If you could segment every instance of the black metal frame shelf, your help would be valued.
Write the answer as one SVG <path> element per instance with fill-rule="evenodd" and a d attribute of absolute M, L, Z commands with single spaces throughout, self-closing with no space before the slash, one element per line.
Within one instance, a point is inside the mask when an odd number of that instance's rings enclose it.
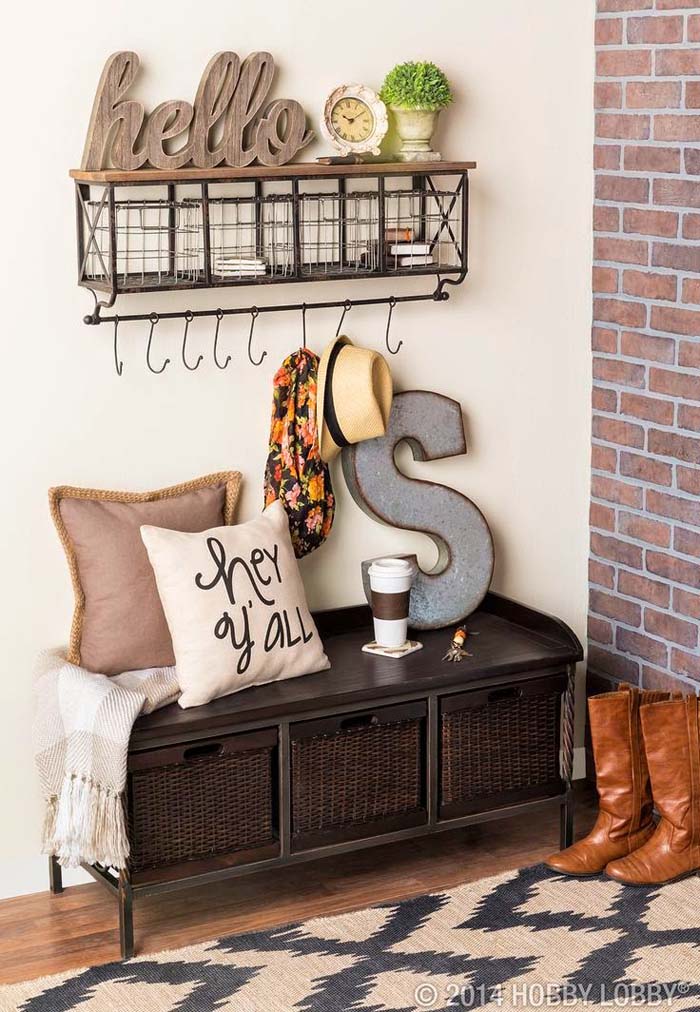
<path fill-rule="evenodd" d="M 93 292 L 96 308 L 84 321 L 89 324 L 158 318 L 188 318 L 189 311 L 158 314 L 152 312 L 106 317 L 101 315 L 120 295 L 348 279 L 437 277 L 436 289 L 425 294 L 239 309 L 205 310 L 192 314 L 213 316 L 322 307 L 448 299 L 447 285 L 461 284 L 467 273 L 469 170 L 476 166 L 474 162 L 443 162 L 435 163 L 372 163 L 339 167 L 314 164 L 217 170 L 182 170 L 168 174 L 152 170 L 129 172 L 70 172 L 75 181 L 79 284 Z"/>

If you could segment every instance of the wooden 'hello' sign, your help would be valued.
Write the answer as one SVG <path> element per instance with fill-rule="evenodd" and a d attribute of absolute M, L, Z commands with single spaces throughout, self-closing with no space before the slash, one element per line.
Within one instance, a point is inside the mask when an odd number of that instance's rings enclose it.
<path fill-rule="evenodd" d="M 275 68 L 272 54 L 256 51 L 241 61 L 237 54 L 227 51 L 216 54 L 209 62 L 204 72 L 193 104 L 179 99 L 162 102 L 147 116 L 142 103 L 125 97 L 137 74 L 140 62 L 136 52 L 122 51 L 111 55 L 105 65 L 95 97 L 81 164 L 86 171 L 114 168 L 130 171 L 148 166 L 173 171 L 189 164 L 198 168 L 213 168 L 222 164 L 233 167 L 243 167 L 257 161 L 270 166 L 287 164 L 313 137 L 313 131 L 307 130 L 304 110 L 298 102 L 290 99 L 277 99 L 262 109 L 272 83 Z M 172 152 L 168 143 L 187 131 L 187 139 L 182 147 Z"/>

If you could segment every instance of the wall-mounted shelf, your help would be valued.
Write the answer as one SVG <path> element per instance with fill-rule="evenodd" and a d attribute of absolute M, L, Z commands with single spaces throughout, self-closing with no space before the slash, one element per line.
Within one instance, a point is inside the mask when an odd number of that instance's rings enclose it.
<path fill-rule="evenodd" d="M 239 169 L 183 169 L 169 173 L 158 170 L 71 172 L 76 188 L 79 284 L 93 291 L 98 306 L 111 307 L 120 294 L 358 278 L 438 275 L 438 290 L 425 298 L 442 298 L 444 283 L 461 283 L 467 273 L 468 173 L 476 162 L 376 163 L 349 165 L 296 164 L 275 168 L 257 166 Z"/>
<path fill-rule="evenodd" d="M 289 164 L 278 167 L 255 165 L 242 168 L 223 167 L 211 169 L 185 168 L 170 172 L 152 168 L 128 171 L 114 169 L 93 171 L 71 170 L 69 176 L 78 182 L 97 184 L 111 183 L 125 185 L 147 184 L 153 182 L 200 182 L 233 181 L 249 179 L 272 180 L 291 178 L 321 178 L 391 176 L 406 176 L 414 173 L 434 175 L 455 173 L 461 174 L 478 167 L 475 161 L 390 162 L 368 161 L 356 164 L 334 165 L 321 164 L 313 162 Z"/>

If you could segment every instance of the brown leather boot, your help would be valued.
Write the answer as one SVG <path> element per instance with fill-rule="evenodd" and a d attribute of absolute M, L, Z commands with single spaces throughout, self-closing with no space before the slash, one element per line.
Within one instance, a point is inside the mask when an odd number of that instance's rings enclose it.
<path fill-rule="evenodd" d="M 647 764 L 642 746 L 639 713 L 641 705 L 669 698 L 669 693 L 642 691 L 625 684 L 616 691 L 589 698 L 589 718 L 596 772 L 600 810 L 594 827 L 586 837 L 564 850 L 549 857 L 545 862 L 550 869 L 565 875 L 585 877 L 601 873 L 609 862 L 629 854 L 651 837 L 655 828 L 652 818 L 652 803 Z"/>
<path fill-rule="evenodd" d="M 643 706 L 641 710 L 641 720 L 654 800 L 661 818 L 654 834 L 644 845 L 627 857 L 609 863 L 605 874 L 618 881 L 632 885 L 658 885 L 691 875 L 700 869 L 700 719 L 698 698 L 694 696 Z"/>

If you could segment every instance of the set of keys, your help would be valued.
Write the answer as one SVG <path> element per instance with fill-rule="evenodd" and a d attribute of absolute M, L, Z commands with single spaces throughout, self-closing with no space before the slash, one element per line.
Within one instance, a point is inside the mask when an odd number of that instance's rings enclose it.
<path fill-rule="evenodd" d="M 459 627 L 455 632 L 449 649 L 441 660 L 456 663 L 460 662 L 466 657 L 474 656 L 463 648 L 468 635 L 474 636 L 479 634 L 474 632 L 469 635 L 464 627 Z"/>

